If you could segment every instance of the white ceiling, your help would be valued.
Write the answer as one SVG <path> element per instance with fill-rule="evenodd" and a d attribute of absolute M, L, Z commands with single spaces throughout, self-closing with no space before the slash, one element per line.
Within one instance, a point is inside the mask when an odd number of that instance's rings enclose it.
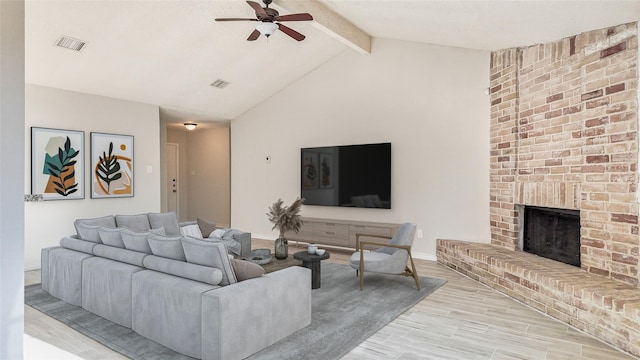
<path fill-rule="evenodd" d="M 224 124 L 265 100 L 341 52 L 353 50 L 311 22 L 290 22 L 286 24 L 307 36 L 303 42 L 296 42 L 279 31 L 267 40 L 263 37 L 251 43 L 245 40 L 255 27 L 256 22 L 214 22 L 217 17 L 254 17 L 254 11 L 243 0 L 175 0 L 169 1 L 139 0 L 135 1 L 93 0 L 76 1 L 26 0 L 26 82 L 34 84 L 158 105 L 163 118 L 177 122 L 192 121 Z M 494 50 L 551 41 L 589 30 L 640 20 L 640 1 L 607 0 L 523 1 L 489 1 L 297 0 L 330 9 L 373 37 L 485 50 Z M 87 47 L 80 53 L 53 46 L 60 34 L 87 41 Z M 208 85 L 219 78 L 231 84 L 221 90 Z M 282 15 L 295 12 L 272 4 Z"/>

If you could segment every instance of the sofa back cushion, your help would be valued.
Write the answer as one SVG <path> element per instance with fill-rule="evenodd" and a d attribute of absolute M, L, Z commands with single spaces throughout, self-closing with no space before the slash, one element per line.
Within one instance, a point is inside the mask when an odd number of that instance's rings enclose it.
<path fill-rule="evenodd" d="M 153 254 L 160 257 L 168 258 L 181 261 L 186 261 L 185 253 L 184 253 L 181 241 L 182 236 L 165 236 L 153 234 L 150 234 L 147 239 L 150 247 Z"/>
<path fill-rule="evenodd" d="M 102 217 L 83 219 L 77 219 L 73 222 L 76 229 L 77 235 L 80 236 L 78 229 L 78 224 L 95 225 L 112 227 L 116 227 L 116 221 L 114 215 L 110 215 Z"/>
<path fill-rule="evenodd" d="M 138 214 L 134 215 L 116 215 L 115 218 L 117 227 L 123 227 L 135 231 L 147 231 L 151 229 L 149 221 L 147 214 Z"/>
<path fill-rule="evenodd" d="M 103 244 L 115 247 L 121 248 L 125 248 L 124 242 L 123 242 L 121 233 L 123 230 L 123 228 L 112 228 L 103 226 L 98 229 L 100 239 Z"/>
<path fill-rule="evenodd" d="M 128 229 L 123 229 L 121 232 L 123 242 L 126 249 L 141 252 L 148 254 L 152 254 L 151 248 L 149 246 L 148 240 L 149 232 L 138 232 L 132 231 Z"/>
<path fill-rule="evenodd" d="M 164 227 L 165 231 L 167 235 L 180 235 L 180 229 L 178 220 L 175 212 L 166 212 L 164 213 L 149 213 L 147 214 L 149 222 L 151 228 L 157 228 Z"/>
<path fill-rule="evenodd" d="M 222 279 L 219 284 L 223 286 L 236 283 L 237 280 L 229 259 L 225 244 L 224 243 L 197 239 L 188 237 L 181 239 L 187 262 L 205 266 L 213 267 L 219 269 L 222 273 Z"/>
<path fill-rule="evenodd" d="M 100 225 L 92 225 L 80 223 L 76 225 L 76 227 L 78 234 L 78 238 L 84 240 L 96 243 L 101 243 L 101 240 L 99 234 Z"/>

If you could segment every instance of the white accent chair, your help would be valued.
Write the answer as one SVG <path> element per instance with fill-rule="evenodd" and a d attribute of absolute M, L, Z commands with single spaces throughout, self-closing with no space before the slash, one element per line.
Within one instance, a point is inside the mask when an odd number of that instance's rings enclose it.
<path fill-rule="evenodd" d="M 411 247 L 413 243 L 417 225 L 409 222 L 401 224 L 393 237 L 368 234 L 356 234 L 356 252 L 352 254 L 349 261 L 349 265 L 356 270 L 356 275 L 360 277 L 360 290 L 363 290 L 365 271 L 370 272 L 411 276 L 414 278 L 418 292 L 420 288 L 419 280 L 411 253 Z M 388 243 L 371 241 L 360 241 L 360 237 L 369 238 L 378 238 L 390 240 Z M 377 247 L 372 251 L 365 251 L 366 247 Z M 411 269 L 406 265 L 410 259 Z"/>

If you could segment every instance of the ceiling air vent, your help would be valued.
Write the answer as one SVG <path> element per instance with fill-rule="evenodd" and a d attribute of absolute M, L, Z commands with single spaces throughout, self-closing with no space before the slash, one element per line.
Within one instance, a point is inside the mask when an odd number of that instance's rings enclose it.
<path fill-rule="evenodd" d="M 229 82 L 225 81 L 221 79 L 218 79 L 209 85 L 220 89 L 222 89 L 228 85 L 229 85 Z"/>
<path fill-rule="evenodd" d="M 59 36 L 55 43 L 55 47 L 56 46 L 72 50 L 77 51 L 79 52 L 83 50 L 87 44 L 87 42 L 66 36 Z"/>

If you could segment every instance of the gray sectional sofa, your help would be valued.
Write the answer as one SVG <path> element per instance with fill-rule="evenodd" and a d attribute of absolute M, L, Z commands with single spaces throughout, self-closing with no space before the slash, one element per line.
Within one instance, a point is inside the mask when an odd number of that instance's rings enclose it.
<path fill-rule="evenodd" d="M 243 359 L 310 324 L 311 318 L 311 274 L 307 268 L 292 267 L 254 278 L 238 282 L 224 243 L 181 236 L 166 236 L 149 233 L 145 237 L 133 235 L 121 241 L 129 246 L 120 247 L 81 238 L 95 236 L 86 230 L 96 230 L 109 243 L 120 244 L 110 232 L 118 232 L 105 225 L 117 217 L 105 217 L 77 222 L 78 236 L 62 238 L 59 246 L 42 249 L 42 289 L 56 297 L 133 330 L 139 334 L 178 352 L 199 359 Z M 82 222 L 100 225 L 78 226 Z"/>

